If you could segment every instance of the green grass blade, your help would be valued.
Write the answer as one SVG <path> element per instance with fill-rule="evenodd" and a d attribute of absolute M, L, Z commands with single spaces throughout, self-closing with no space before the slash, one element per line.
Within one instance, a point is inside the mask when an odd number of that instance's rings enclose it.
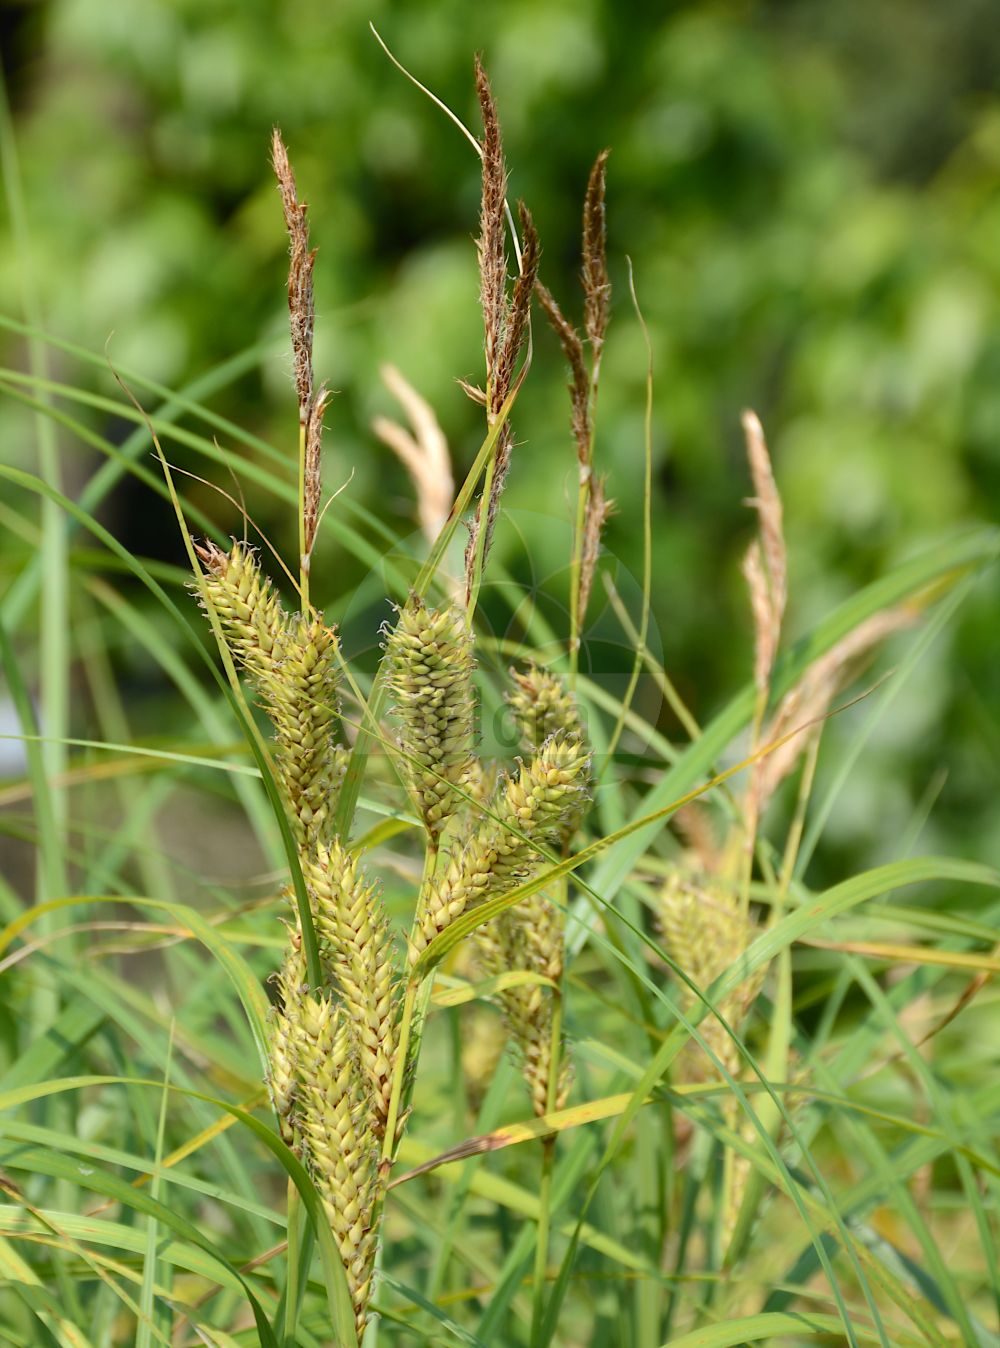
<path fill-rule="evenodd" d="M 157 1331 L 170 1330 L 169 1322 L 163 1323 L 162 1315 L 157 1319 L 156 1298 L 158 1259 L 159 1229 L 156 1218 L 151 1216 L 147 1221 L 142 1280 L 138 1310 L 138 1319 L 135 1344 L 137 1348 L 150 1348 L 153 1336 L 162 1337 Z M 163 1199 L 163 1180 L 160 1172 L 163 1159 L 166 1128 L 169 1077 L 165 1075 L 156 1135 L 155 1170 L 150 1188 L 151 1198 L 160 1203 Z M 168 1071 L 172 1053 L 173 1043 L 172 1034 L 167 1051 Z"/>

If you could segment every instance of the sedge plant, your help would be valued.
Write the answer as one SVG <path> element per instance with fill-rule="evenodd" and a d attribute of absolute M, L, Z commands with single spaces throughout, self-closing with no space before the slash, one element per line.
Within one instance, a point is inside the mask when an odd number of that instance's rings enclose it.
<path fill-rule="evenodd" d="M 906 854 L 817 890 L 807 880 L 820 829 L 862 743 L 999 546 L 991 530 L 944 543 L 884 576 L 795 643 L 786 638 L 789 579 L 780 490 L 758 419 L 743 418 L 758 535 L 744 559 L 754 651 L 747 687 L 702 725 L 650 648 L 648 527 L 642 612 L 631 613 L 600 560 L 609 503 L 596 415 L 611 304 L 605 211 L 608 152 L 599 153 L 583 194 L 581 327 L 544 280 L 540 236 L 526 206 L 511 208 L 499 118 L 486 72 L 476 62 L 482 180 L 478 249 L 484 369 L 464 390 L 482 410 L 486 436 L 459 490 L 434 411 L 394 368 L 383 374 L 410 426 L 380 418 L 376 431 L 412 474 L 424 552 L 406 557 L 371 678 L 341 642 L 346 599 L 313 559 L 332 503 L 324 499 L 324 423 L 336 405 L 313 369 L 315 255 L 289 156 L 278 132 L 271 150 L 290 251 L 288 293 L 298 449 L 284 456 L 202 405 L 241 365 L 176 395 L 123 371 L 113 411 L 136 428 L 123 447 L 106 444 L 41 365 L 0 376 L 3 393 L 107 455 L 77 501 L 63 495 L 45 432 L 41 475 L 0 467 L 16 500 L 44 502 L 39 521 L 3 506 L 26 563 L 0 601 L 3 665 L 27 758 L 26 780 L 4 784 L 5 829 L 40 848 L 39 899 L 26 907 L 3 881 L 4 1074 L 0 1080 L 0 1316 L 11 1345 L 291 1345 L 470 1342 L 504 1348 L 818 1341 L 894 1345 L 992 1343 L 997 1305 L 995 1087 L 986 1050 L 964 1076 L 937 1046 L 964 1062 L 957 1025 L 983 1026 L 994 1002 L 997 873 L 967 861 Z M 536 610 L 517 644 L 490 637 L 483 612 L 506 480 L 518 471 L 517 398 L 532 362 L 534 311 L 551 326 L 569 373 L 567 630 L 553 633 Z M 221 883 L 168 865 L 156 831 L 160 812 L 192 784 L 224 773 L 272 864 L 266 897 L 234 905 Z M 225 537 L 184 489 L 160 445 L 168 438 L 261 483 L 295 516 L 295 558 Z M 151 566 L 126 551 L 94 514 L 110 484 L 130 470 L 178 511 L 191 568 Z M 138 742 L 110 661 L 111 631 L 124 631 L 175 683 L 202 737 Z M 47 722 L 37 725 L 20 633 L 37 593 L 80 618 L 70 633 L 43 621 L 42 664 L 72 639 L 98 731 L 69 739 L 62 676 L 45 669 Z M 821 739 L 851 702 L 850 679 L 910 631 L 892 679 L 865 687 L 864 722 L 821 806 L 814 805 Z M 600 591 L 632 646 L 626 695 L 608 695 L 583 659 L 593 599 Z M 112 568 L 142 584 L 228 700 L 214 702 Z M 635 701 L 641 669 L 687 736 L 673 740 Z M 180 996 L 177 1017 L 128 965 L 160 958 Z M 485 708 L 505 709 L 517 748 L 493 762 L 481 726 Z M 65 804 L 79 784 L 111 793 L 122 827 Z M 193 623 L 193 590 L 219 646 L 209 654 Z M 946 892 L 947 906 L 906 901 L 916 883 Z M 161 453 L 162 481 L 140 459 L 150 442 Z M 163 400 L 148 418 L 130 391 Z M 207 422 L 204 436 L 178 424 L 183 413 Z M 63 344 L 67 360 L 104 360 Z M 442 1024 L 455 1036 L 443 1069 Z"/>

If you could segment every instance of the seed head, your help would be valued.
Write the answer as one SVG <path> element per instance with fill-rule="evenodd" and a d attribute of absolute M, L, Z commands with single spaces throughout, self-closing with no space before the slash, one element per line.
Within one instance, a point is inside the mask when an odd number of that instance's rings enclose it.
<path fill-rule="evenodd" d="M 607 327 L 610 304 L 610 284 L 606 261 L 606 222 L 605 199 L 606 167 L 610 151 L 605 149 L 598 156 L 592 169 L 585 198 L 583 221 L 583 281 L 585 296 L 585 330 L 591 345 L 595 361 L 599 361 Z"/>
<path fill-rule="evenodd" d="M 577 456 L 580 463 L 585 464 L 589 461 L 591 444 L 590 403 L 590 377 L 586 368 L 583 342 L 577 330 L 564 315 L 552 293 L 541 281 L 536 281 L 536 294 L 546 318 L 559 340 L 570 369 L 569 391 L 571 402 L 571 426 L 577 448 Z"/>
<path fill-rule="evenodd" d="M 355 858 L 336 840 L 328 847 L 322 847 L 304 869 L 323 963 L 349 1017 L 359 1064 L 367 1079 L 374 1131 L 379 1138 L 383 1137 L 391 1092 L 399 1009 L 398 983 L 390 930 L 376 886 L 365 878 Z"/>
<path fill-rule="evenodd" d="M 588 751 L 579 741 L 556 735 L 545 743 L 537 755 L 516 774 L 501 783 L 492 805 L 492 817 L 485 818 L 460 845 L 452 849 L 443 871 L 429 882 L 419 904 L 417 926 L 411 949 L 411 960 L 415 960 L 432 939 L 466 910 L 495 895 L 505 893 L 538 871 L 544 861 L 537 848 L 548 847 L 559 839 L 568 822 L 577 815 L 586 796 L 590 759 Z"/>
<path fill-rule="evenodd" d="M 541 975 L 557 984 L 561 980 L 564 948 L 559 911 L 543 894 L 534 894 L 478 929 L 476 939 L 478 961 L 485 975 L 490 976 L 513 970 L 523 970 Z M 549 1109 L 549 1083 L 553 1043 L 554 989 L 543 984 L 528 984 L 503 990 L 497 995 L 509 1033 L 521 1058 L 523 1072 L 535 1114 L 542 1117 Z M 560 1050 L 560 1068 L 553 1108 L 560 1109 L 565 1104 L 572 1081 L 572 1066 L 563 1040 Z"/>
<path fill-rule="evenodd" d="M 307 424 L 313 399 L 313 349 L 314 315 L 313 275 L 315 251 L 309 248 L 309 240 L 306 203 L 299 201 L 294 174 L 280 133 L 276 127 L 272 135 L 272 162 L 278 185 L 289 239 L 290 255 L 288 286 L 288 300 L 295 378 L 301 424 Z"/>
<path fill-rule="evenodd" d="M 660 892 L 659 923 L 667 951 L 692 982 L 704 993 L 721 974 L 740 961 L 756 933 L 755 925 L 733 892 L 720 883 L 709 879 L 691 880 L 678 872 L 669 877 Z M 718 1012 L 735 1030 L 739 1027 L 759 993 L 766 971 L 762 967 L 718 1002 Z M 735 1072 L 739 1062 L 739 1050 L 717 1017 L 710 1014 L 701 1021 L 699 1032 L 727 1068 Z M 692 1068 L 700 1078 L 704 1077 L 706 1066 L 703 1057 Z M 695 995 L 686 990 L 684 996 L 685 1004 L 691 1006 L 696 1000 Z"/>
<path fill-rule="evenodd" d="M 288 618 L 280 641 L 275 648 L 276 659 L 270 676 L 257 680 L 264 704 L 275 728 L 276 750 L 275 758 L 297 838 L 310 850 L 326 836 L 334 794 L 343 772 L 344 752 L 333 740 L 337 715 L 336 678 L 337 636 L 317 615 L 295 615 Z"/>
<path fill-rule="evenodd" d="M 405 769 L 417 807 L 428 831 L 436 838 L 464 800 L 457 788 L 464 787 L 470 776 L 474 742 L 473 641 L 463 612 L 455 606 L 429 610 L 417 599 L 406 604 L 387 640 L 389 678 L 400 728 L 400 742 L 406 756 Z"/>
<path fill-rule="evenodd" d="M 475 65 L 475 77 L 483 124 L 482 151 L 482 195 L 478 249 L 485 337 L 486 365 L 489 379 L 496 375 L 507 312 L 507 277 L 505 205 L 507 182 L 499 120 L 489 80 L 477 54 Z"/>
<path fill-rule="evenodd" d="M 283 1140 L 292 1149 L 297 1145 L 296 1101 L 298 1076 L 297 1027 L 300 1016 L 299 1006 L 306 989 L 305 966 L 299 943 L 293 941 L 289 946 L 281 969 L 274 979 L 279 995 L 279 1005 L 272 1011 L 272 1033 L 269 1047 L 270 1061 L 269 1090 Z"/>
<path fill-rule="evenodd" d="M 560 677 L 535 665 L 530 665 L 522 674 L 512 668 L 510 672 L 514 686 L 505 696 L 519 733 L 522 746 L 526 751 L 533 751 L 541 747 L 549 738 L 561 732 L 568 738 L 583 739 L 583 730 L 576 702 Z"/>
<path fill-rule="evenodd" d="M 370 1126 L 367 1081 L 358 1063 L 347 1018 L 329 997 L 303 999 L 298 1044 L 300 1071 L 299 1108 L 308 1161 L 345 1268 L 354 1306 L 359 1342 L 364 1332 L 377 1246 L 375 1210 L 381 1194 L 377 1139 Z"/>
<path fill-rule="evenodd" d="M 196 544 L 196 551 L 205 569 L 203 604 L 211 604 L 219 618 L 225 638 L 237 661 L 253 676 L 265 675 L 273 666 L 276 646 L 281 641 L 285 620 L 283 607 L 270 579 L 263 574 L 254 550 L 237 541 L 227 555 L 212 542 L 207 540 L 202 544 Z"/>
<path fill-rule="evenodd" d="M 782 507 L 760 421 L 753 412 L 747 411 L 742 415 L 748 458 L 756 496 L 749 502 L 757 509 L 760 526 L 760 541 L 752 544 L 744 562 L 744 572 L 749 587 L 755 632 L 755 682 L 759 692 L 766 692 L 777 653 L 787 596 L 787 565 L 782 523 Z"/>
<path fill-rule="evenodd" d="M 214 608 L 233 656 L 251 678 L 275 730 L 275 765 L 297 839 L 309 850 L 324 836 L 331 813 L 332 800 L 343 769 L 343 752 L 333 739 L 337 714 L 336 678 L 337 636 L 317 615 L 288 614 L 251 550 L 238 542 L 228 555 L 209 542 L 198 549 L 205 568 L 205 601 Z"/>

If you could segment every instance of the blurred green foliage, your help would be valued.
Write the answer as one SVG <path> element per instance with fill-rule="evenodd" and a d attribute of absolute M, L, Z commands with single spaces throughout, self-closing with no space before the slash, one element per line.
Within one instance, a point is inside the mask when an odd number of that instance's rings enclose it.
<path fill-rule="evenodd" d="M 702 717 L 750 672 L 749 616 L 737 563 L 752 531 L 737 413 L 752 403 L 767 427 L 785 504 L 792 565 L 791 635 L 895 559 L 948 532 L 996 515 L 1000 483 L 1000 29 L 991 0 L 874 0 L 616 5 L 607 0 L 365 1 L 53 0 L 2 5 L 4 64 L 25 182 L 36 280 L 48 330 L 177 387 L 257 342 L 265 354 L 212 405 L 294 454 L 294 407 L 285 337 L 283 226 L 266 156 L 271 124 L 281 124 L 310 210 L 317 261 L 317 370 L 340 392 L 329 416 L 327 479 L 406 533 L 412 525 L 411 487 L 368 429 L 372 414 L 391 408 L 377 371 L 391 359 L 436 407 L 461 472 L 481 440 L 480 414 L 454 382 L 481 371 L 476 265 L 477 161 L 454 127 L 391 66 L 367 29 L 370 17 L 402 61 L 473 126 L 472 51 L 483 50 L 503 115 L 512 193 L 530 203 L 543 239 L 543 276 L 569 311 L 575 310 L 579 204 L 594 153 L 610 144 L 609 225 L 615 304 L 599 409 L 597 456 L 619 506 L 606 545 L 635 575 L 641 571 L 642 411 L 646 355 L 628 297 L 626 254 L 652 337 L 655 366 L 654 611 L 667 666 Z M 828 845 L 870 862 L 895 845 L 925 793 L 942 787 L 928 843 L 1000 861 L 991 796 L 1000 730 L 995 577 L 983 584 L 901 697 L 831 822 Z M 515 416 L 517 447 L 506 505 L 568 517 L 574 470 L 559 352 L 538 324 L 535 363 Z M 105 518 L 137 552 L 182 558 L 170 510 L 133 483 L 116 495 Z M 521 578 L 558 567 L 544 522 L 533 536 L 501 527 L 495 556 Z M 0 401 L 4 458 L 33 463 L 32 425 L 23 407 Z M 319 601 L 360 577 L 328 537 L 315 562 Z M 4 224 L 0 242 L 0 308 L 18 317 L 18 257 Z M 55 377 L 115 392 L 108 377 L 55 352 Z M 289 545 L 292 521 L 248 487 L 249 511 Z M 78 485 L 94 467 L 89 450 L 63 437 L 69 481 Z M 206 488 L 191 490 L 226 530 L 241 530 L 233 508 Z M 863 707 L 833 723 L 829 737 L 846 747 L 866 714 Z M 23 351 L 5 339 L 4 364 L 24 364 Z"/>

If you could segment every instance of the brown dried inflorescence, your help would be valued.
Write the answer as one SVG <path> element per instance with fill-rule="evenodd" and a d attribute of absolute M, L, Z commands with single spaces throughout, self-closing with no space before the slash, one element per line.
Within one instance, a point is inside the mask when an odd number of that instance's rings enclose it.
<path fill-rule="evenodd" d="M 571 427 L 576 447 L 579 472 L 578 534 L 574 546 L 576 575 L 573 620 L 577 636 L 582 628 L 596 571 L 603 528 L 614 504 L 606 498 L 604 482 L 593 474 L 593 407 L 596 397 L 602 353 L 609 319 L 611 290 L 606 257 L 606 167 L 609 150 L 600 152 L 591 171 L 584 200 L 582 242 L 582 281 L 584 292 L 584 331 L 591 350 L 590 368 L 585 359 L 584 338 L 566 317 L 551 292 L 539 281 L 535 289 L 547 320 L 558 338 L 570 369 Z"/>
<path fill-rule="evenodd" d="M 532 218 L 523 202 L 517 203 L 521 235 L 520 265 L 512 295 L 508 295 L 506 243 L 507 217 L 506 199 L 507 179 L 498 115 L 487 76 L 477 56 L 476 81 L 483 123 L 482 154 L 482 194 L 478 246 L 486 371 L 486 392 L 465 384 L 467 392 L 486 407 L 487 424 L 492 429 L 503 416 L 494 451 L 489 496 L 485 503 L 481 500 L 470 530 L 465 560 L 467 597 L 472 595 L 477 565 L 484 563 L 490 549 L 500 502 L 509 467 L 513 437 L 503 410 L 513 387 L 515 371 L 529 331 L 530 307 L 539 264 L 540 244 Z"/>
<path fill-rule="evenodd" d="M 615 510 L 615 502 L 606 497 L 604 477 L 591 476 L 585 513 L 581 555 L 578 605 L 581 623 L 587 609 L 600 554 L 601 541 L 605 523 Z"/>
<path fill-rule="evenodd" d="M 497 370 L 506 317 L 507 268 L 505 207 L 507 190 L 507 174 L 498 115 L 489 81 L 478 54 L 475 63 L 475 78 L 483 125 L 482 150 L 482 187 L 479 237 L 477 242 L 481 287 L 481 303 L 484 322 L 487 373 Z"/>
<path fill-rule="evenodd" d="M 878 644 L 894 633 L 905 629 L 916 620 L 916 612 L 908 606 L 898 606 L 873 615 L 849 633 L 809 666 L 800 679 L 780 701 L 762 736 L 765 745 L 774 744 L 775 748 L 760 760 L 754 782 L 754 808 L 761 814 L 780 784 L 793 770 L 813 737 L 819 733 L 822 721 L 838 691 L 845 685 L 853 667 L 868 656 Z"/>
<path fill-rule="evenodd" d="M 584 328 L 590 343 L 595 363 L 600 361 L 609 317 L 611 288 L 606 259 L 606 167 L 610 151 L 606 148 L 598 156 L 592 168 L 585 196 L 583 218 L 583 265 L 582 276 L 585 300 L 584 313 Z"/>
<path fill-rule="evenodd" d="M 275 128 L 272 135 L 272 161 L 281 197 L 290 250 L 288 301 L 295 384 L 298 399 L 300 430 L 303 440 L 303 567 L 307 572 L 318 525 L 321 493 L 321 459 L 323 416 L 329 401 L 329 391 L 323 386 L 314 390 L 313 354 L 315 311 L 313 278 L 316 250 L 310 248 L 306 203 L 299 200 L 294 174 L 279 130 Z"/>
<path fill-rule="evenodd" d="M 787 565 L 782 522 L 782 507 L 760 421 L 752 411 L 745 411 L 742 420 L 755 496 L 747 502 L 757 509 L 760 527 L 760 539 L 752 544 L 744 560 L 744 573 L 748 583 L 755 628 L 755 682 L 759 692 L 766 692 L 779 645 L 782 622 L 787 601 Z"/>
<path fill-rule="evenodd" d="M 315 319 L 313 281 L 315 250 L 310 248 L 307 218 L 307 204 L 299 200 L 294 174 L 279 130 L 275 128 L 272 134 L 272 162 L 281 197 L 290 248 L 288 296 L 295 381 L 299 404 L 300 422 L 307 422 L 313 399 L 313 344 Z"/>
<path fill-rule="evenodd" d="M 576 329 L 565 317 L 550 290 L 539 280 L 536 284 L 536 293 L 544 313 L 559 340 L 570 369 L 570 380 L 568 385 L 571 401 L 571 424 L 580 463 L 585 465 L 589 458 L 591 439 L 589 407 L 590 395 L 590 376 L 586 367 L 583 341 Z"/>

